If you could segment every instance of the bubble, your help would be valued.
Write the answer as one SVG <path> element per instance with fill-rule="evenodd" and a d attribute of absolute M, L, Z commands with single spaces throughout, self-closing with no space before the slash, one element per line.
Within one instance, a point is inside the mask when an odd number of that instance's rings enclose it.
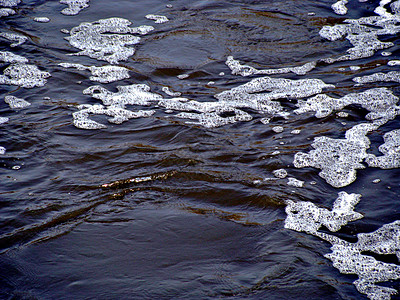
<path fill-rule="evenodd" d="M 0 155 L 4 155 L 6 152 L 6 148 L 1 146 L 0 147 Z"/>
<path fill-rule="evenodd" d="M 60 4 L 64 4 L 68 5 L 68 8 L 64 8 L 61 12 L 62 14 L 67 15 L 76 15 L 82 10 L 85 8 L 89 7 L 89 0 L 60 0 Z"/>
<path fill-rule="evenodd" d="M 85 55 L 100 60 L 105 60 L 112 64 L 116 64 L 122 60 L 126 60 L 135 53 L 135 49 L 127 46 L 138 44 L 141 38 L 132 34 L 146 34 L 154 29 L 152 26 L 147 26 L 143 25 L 138 27 L 130 28 L 131 22 L 122 18 L 110 18 L 108 19 L 102 19 L 92 23 L 86 22 L 81 24 L 70 31 L 70 36 L 66 38 L 72 46 L 81 50 L 83 50 L 72 55 Z"/>
<path fill-rule="evenodd" d="M 160 15 L 149 14 L 144 17 L 150 20 L 154 20 L 155 22 L 155 23 L 159 24 L 164 23 L 169 21 L 169 19 L 167 17 Z"/>
<path fill-rule="evenodd" d="M 366 161 L 369 167 L 378 167 L 382 169 L 386 169 L 399 168 L 400 166 L 400 129 L 396 129 L 387 133 L 383 136 L 384 140 L 384 144 L 380 145 L 378 150 L 384 155 L 378 157 L 372 154 L 368 154 Z"/>
<path fill-rule="evenodd" d="M 31 105 L 32 104 L 23 99 L 15 97 L 16 96 L 6 96 L 4 102 L 5 100 L 5 103 L 9 104 L 10 108 L 13 109 L 20 109 L 25 108 Z"/>
<path fill-rule="evenodd" d="M 233 75 L 249 76 L 252 75 L 270 75 L 277 74 L 294 73 L 297 75 L 304 75 L 316 67 L 316 62 L 311 62 L 301 66 L 295 67 L 291 67 L 276 69 L 257 70 L 256 68 L 246 65 L 241 65 L 239 61 L 234 59 L 233 56 L 228 56 L 226 61 L 226 65 L 230 68 Z"/>
<path fill-rule="evenodd" d="M 129 78 L 129 69 L 124 67 L 116 66 L 111 66 L 111 65 L 99 67 L 93 66 L 86 66 L 79 64 L 63 63 L 58 64 L 65 68 L 75 68 L 79 70 L 89 70 L 92 74 L 90 80 L 99 82 L 104 83 L 108 83 L 117 81 Z"/>

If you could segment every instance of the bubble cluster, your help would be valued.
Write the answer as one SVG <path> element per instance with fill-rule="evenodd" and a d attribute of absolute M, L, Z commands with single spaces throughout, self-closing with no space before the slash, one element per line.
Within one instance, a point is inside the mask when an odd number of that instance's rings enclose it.
<path fill-rule="evenodd" d="M 230 68 L 233 75 L 249 76 L 252 75 L 270 75 L 277 74 L 294 73 L 297 75 L 304 75 L 316 67 L 316 62 L 310 62 L 298 67 L 290 67 L 275 69 L 271 69 L 259 70 L 255 68 L 248 65 L 242 65 L 239 61 L 234 59 L 233 56 L 228 56 L 226 61 L 226 65 Z"/>
<path fill-rule="evenodd" d="M 60 4 L 64 4 L 68 5 L 68 8 L 64 8 L 61 12 L 62 14 L 67 15 L 76 15 L 82 10 L 85 8 L 89 7 L 89 0 L 60 0 Z"/>
<path fill-rule="evenodd" d="M 166 16 L 150 14 L 149 14 L 144 17 L 150 20 L 154 20 L 155 22 L 155 23 L 159 24 L 168 22 L 169 20 Z"/>
<path fill-rule="evenodd" d="M 371 299 L 390 299 L 391 295 L 397 294 L 396 290 L 391 288 L 377 285 L 376 283 L 392 280 L 400 279 L 400 268 L 398 265 L 379 261 L 373 257 L 364 253 L 369 252 L 380 254 L 395 254 L 400 260 L 400 221 L 396 221 L 392 223 L 384 225 L 379 229 L 370 233 L 361 233 L 357 235 L 358 241 L 355 243 L 348 242 L 330 234 L 318 231 L 323 225 L 332 232 L 336 232 L 343 226 L 349 222 L 361 219 L 363 215 L 354 211 L 355 205 L 359 202 L 361 195 L 357 194 L 348 194 L 345 192 L 340 192 L 338 197 L 333 204 L 333 209 L 330 211 L 324 208 L 320 208 L 310 202 L 295 202 L 288 199 L 286 209 L 287 217 L 285 221 L 285 228 L 301 232 L 305 232 L 316 236 L 331 243 L 331 247 L 332 253 L 325 255 L 341 273 L 348 274 L 355 274 L 360 278 L 353 282 L 359 292 L 365 294 Z"/>
<path fill-rule="evenodd" d="M 16 96 L 6 96 L 4 100 L 10 107 L 12 109 L 20 109 L 25 108 L 31 105 L 32 104 L 23 99 L 15 97 Z"/>
<path fill-rule="evenodd" d="M 0 37 L 2 37 L 10 41 L 15 42 L 10 44 L 11 47 L 15 47 L 20 45 L 27 41 L 27 37 L 24 36 L 20 34 L 11 33 L 7 32 L 0 32 Z"/>
<path fill-rule="evenodd" d="M 122 18 L 110 18 L 108 19 L 103 19 L 93 22 L 88 22 L 82 23 L 78 26 L 71 29 L 70 36 L 66 38 L 72 46 L 81 50 L 81 51 L 71 55 L 85 55 L 100 60 L 104 60 L 112 64 L 116 64 L 122 60 L 126 60 L 135 53 L 135 49 L 129 46 L 140 43 L 141 38 L 133 34 L 139 34 L 143 35 L 148 33 L 154 29 L 152 26 L 147 26 L 143 25 L 138 27 L 130 28 L 131 22 Z"/>
<path fill-rule="evenodd" d="M 277 169 L 279 170 L 275 170 L 272 172 L 275 177 L 278 178 L 282 179 L 287 177 L 288 174 L 286 170 L 284 169 Z"/>
<path fill-rule="evenodd" d="M 299 152 L 295 154 L 294 163 L 295 168 L 314 167 L 322 170 L 319 175 L 331 185 L 337 188 L 347 186 L 356 180 L 356 170 L 365 168 L 362 162 L 367 156 L 366 150 L 370 147 L 370 142 L 366 135 L 371 131 L 376 130 L 379 126 L 375 124 L 367 123 L 362 123 L 355 126 L 347 131 L 344 139 L 334 139 L 324 136 L 315 138 L 312 147 L 316 150 L 312 150 L 308 153 Z"/>
<path fill-rule="evenodd" d="M 297 104 L 299 108 L 294 111 L 297 114 L 301 114 L 307 112 L 315 112 L 315 116 L 318 118 L 322 118 L 328 116 L 335 110 L 340 110 L 349 105 L 353 104 L 357 104 L 371 112 L 366 115 L 366 119 L 373 121 L 379 120 L 380 124 L 382 125 L 388 121 L 395 118 L 400 112 L 400 107 L 396 105 L 399 101 L 398 97 L 394 95 L 392 91 L 386 88 L 375 88 L 359 93 L 352 93 L 340 98 L 335 98 L 322 94 L 316 96 L 305 100 L 299 100 Z"/>
<path fill-rule="evenodd" d="M 400 72 L 398 71 L 390 71 L 392 72 L 384 73 L 380 72 L 365 76 L 359 77 L 354 78 L 353 81 L 360 84 L 370 83 L 377 82 L 399 82 L 400 84 Z"/>
<path fill-rule="evenodd" d="M 99 67 L 93 66 L 86 66 L 79 64 L 63 63 L 58 64 L 65 68 L 75 68 L 79 70 L 89 70 L 92 74 L 90 80 L 99 82 L 104 83 L 108 83 L 117 81 L 129 78 L 129 69 L 124 67 L 116 66 L 111 66 L 111 65 Z"/>
<path fill-rule="evenodd" d="M 384 143 L 379 147 L 379 151 L 384 155 L 378 157 L 372 154 L 367 154 L 366 161 L 369 167 L 378 167 L 384 169 L 400 168 L 400 128 L 389 132 L 384 135 Z"/>

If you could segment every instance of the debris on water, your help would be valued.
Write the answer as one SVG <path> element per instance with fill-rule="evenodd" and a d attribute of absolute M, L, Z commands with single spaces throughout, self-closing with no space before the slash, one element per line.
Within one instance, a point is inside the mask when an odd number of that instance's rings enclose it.
<path fill-rule="evenodd" d="M 108 83 L 117 81 L 129 78 L 129 69 L 124 67 L 107 65 L 107 66 L 98 67 L 94 66 L 86 66 L 79 64 L 63 63 L 58 64 L 65 68 L 75 68 L 79 70 L 89 70 L 92 74 L 90 80 L 99 82 L 104 83 Z"/>
<path fill-rule="evenodd" d="M 35 87 L 44 86 L 47 82 L 46 78 L 52 76 L 47 72 L 41 71 L 34 65 L 29 65 L 22 63 L 14 63 L 9 66 L 4 70 L 4 74 L 0 76 L 0 84 L 16 85 L 27 88 L 31 88 Z"/>
<path fill-rule="evenodd" d="M 13 109 L 20 109 L 25 108 L 31 105 L 32 104 L 23 99 L 15 97 L 16 96 L 6 96 L 4 100 L 5 102 L 5 103 L 9 104 L 10 108 Z"/>
<path fill-rule="evenodd" d="M 154 20 L 155 22 L 155 23 L 159 24 L 168 22 L 169 20 L 166 16 L 150 14 L 149 14 L 144 17 L 150 20 Z"/>
<path fill-rule="evenodd" d="M 133 23 L 125 19 L 121 18 L 111 18 L 107 19 L 103 19 L 93 22 L 88 22 L 82 23 L 78 26 L 71 29 L 70 36 L 65 38 L 72 46 L 81 50 L 80 52 L 72 54 L 70 55 L 85 55 L 100 60 L 105 60 L 112 64 L 116 64 L 122 60 L 126 60 L 135 53 L 135 49 L 127 46 L 133 45 L 139 43 L 141 39 L 137 36 L 132 34 L 137 34 L 144 35 L 155 29 L 153 28 L 155 27 L 143 25 L 135 28 L 128 27 Z"/>
<path fill-rule="evenodd" d="M 287 185 L 296 187 L 300 188 L 303 187 L 304 183 L 304 181 L 299 180 L 295 178 L 290 177 L 289 179 L 288 177 L 288 181 Z"/>
<path fill-rule="evenodd" d="M 394 95 L 392 91 L 386 88 L 373 88 L 360 93 L 352 93 L 340 98 L 333 98 L 324 94 L 320 94 L 306 100 L 299 100 L 297 104 L 299 108 L 293 111 L 297 114 L 301 114 L 306 112 L 315 111 L 315 116 L 318 118 L 322 118 L 328 116 L 335 110 L 340 110 L 351 104 L 358 104 L 369 111 L 371 112 L 366 115 L 367 120 L 377 121 L 378 119 L 382 126 L 387 121 L 395 118 L 400 112 L 400 107 L 396 105 L 399 100 L 397 96 Z M 387 78 L 382 76 L 375 76 L 372 80 Z M 363 81 L 368 82 L 369 78 L 365 78 L 366 76 L 358 81 Z"/>
<path fill-rule="evenodd" d="M 165 86 L 165 87 L 162 88 L 162 91 L 166 94 L 172 97 L 179 97 L 183 94 L 179 92 L 174 92 L 170 90 L 170 88 Z"/>
<path fill-rule="evenodd" d="M 284 169 L 277 169 L 279 170 L 275 170 L 272 172 L 275 177 L 278 178 L 282 179 L 286 178 L 288 174 L 286 170 Z"/>
<path fill-rule="evenodd" d="M 76 15 L 82 10 L 85 8 L 89 7 L 89 0 L 60 0 L 60 4 L 64 4 L 68 5 L 68 8 L 64 8 L 61 12 L 62 14 L 67 15 Z"/>
<path fill-rule="evenodd" d="M 8 51 L 0 51 L 0 61 L 2 61 L 8 63 L 27 63 L 28 61 L 28 59 L 24 57 L 13 53 Z"/>
<path fill-rule="evenodd" d="M 384 156 L 376 156 L 372 154 L 367 155 L 366 161 L 369 167 L 378 167 L 382 169 L 400 168 L 400 129 L 396 129 L 387 133 L 383 136 L 384 140 L 384 144 L 379 146 L 379 150 Z"/>
<path fill-rule="evenodd" d="M 400 82 L 400 72 L 398 71 L 390 71 L 392 72 L 384 73 L 380 72 L 365 76 L 359 77 L 354 78 L 353 81 L 360 84 L 370 83 L 377 82 Z"/>
<path fill-rule="evenodd" d="M 324 136 L 315 138 L 312 147 L 316 150 L 312 150 L 308 153 L 299 152 L 295 154 L 294 163 L 295 168 L 314 167 L 322 170 L 318 175 L 326 180 L 330 185 L 337 188 L 347 186 L 356 180 L 356 170 L 366 168 L 362 163 L 367 156 L 366 150 L 370 147 L 370 141 L 366 136 L 369 132 L 378 129 L 379 125 L 368 123 L 362 123 L 355 126 L 347 131 L 344 139 L 334 139 Z"/>
<path fill-rule="evenodd" d="M 276 133 L 282 133 L 284 130 L 285 129 L 281 126 L 274 126 L 273 128 L 272 126 L 272 131 L 274 131 Z"/>
<path fill-rule="evenodd" d="M 348 4 L 348 1 L 346 0 L 339 0 L 331 6 L 335 13 L 341 15 L 345 15 L 347 12 L 348 11 L 346 6 L 344 5 Z"/>
<path fill-rule="evenodd" d="M 46 23 L 50 22 L 50 19 L 47 17 L 36 17 L 35 16 L 34 21 L 42 23 Z"/>
<path fill-rule="evenodd" d="M 0 18 L 3 17 L 5 17 L 16 14 L 16 13 L 13 9 L 7 8 L 0 8 Z"/>
<path fill-rule="evenodd" d="M 10 41 L 15 43 L 10 44 L 11 47 L 15 47 L 20 45 L 27 41 L 27 37 L 24 36 L 20 34 L 11 33 L 7 32 L 0 32 L 0 37 L 2 37 L 9 40 Z"/>
<path fill-rule="evenodd" d="M 233 75 L 249 76 L 252 75 L 264 75 L 283 74 L 291 72 L 297 75 L 304 75 L 316 67 L 316 62 L 311 62 L 301 66 L 295 67 L 291 67 L 276 69 L 271 69 L 259 70 L 253 67 L 246 65 L 241 65 L 239 61 L 234 59 L 233 56 L 228 56 L 226 61 L 226 65 L 231 69 Z"/>

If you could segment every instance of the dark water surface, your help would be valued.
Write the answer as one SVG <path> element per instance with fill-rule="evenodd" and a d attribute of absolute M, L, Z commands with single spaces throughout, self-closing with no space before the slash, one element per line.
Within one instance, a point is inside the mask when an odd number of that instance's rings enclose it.
<path fill-rule="evenodd" d="M 93 85 L 101 85 L 114 92 L 117 86 L 142 83 L 150 86 L 152 92 L 163 95 L 162 87 L 167 86 L 193 101 L 214 101 L 213 95 L 248 82 L 252 77 L 234 76 L 225 64 L 228 55 L 259 69 L 290 67 L 344 54 L 351 44 L 346 40 L 328 41 L 318 34 L 323 26 L 341 23 L 346 18 L 357 19 L 371 14 L 380 1 L 349 1 L 347 16 L 336 15 L 330 7 L 334 1 L 293 0 L 235 1 L 192 1 L 184 0 L 164 1 L 92 0 L 89 7 L 72 17 L 59 13 L 65 6 L 56 1 L 24 1 L 15 8 L 16 15 L 0 18 L 0 30 L 23 34 L 29 39 L 20 46 L 11 47 L 8 40 L 0 37 L 0 51 L 9 51 L 27 58 L 41 70 L 52 74 L 45 86 L 30 89 L 0 84 L 0 117 L 9 117 L 9 122 L 0 125 L 0 145 L 8 149 L 0 158 L 0 299 L 367 299 L 352 285 L 357 276 L 341 274 L 324 255 L 330 252 L 330 244 L 313 236 L 284 228 L 286 200 L 310 201 L 321 207 L 330 208 L 339 191 L 362 194 L 362 199 L 355 209 L 365 217 L 344 226 L 338 234 L 350 241 L 355 240 L 358 233 L 371 232 L 388 223 L 399 220 L 400 170 L 396 169 L 365 168 L 357 171 L 357 180 L 344 188 L 334 188 L 320 177 L 316 168 L 294 168 L 293 159 L 297 151 L 308 152 L 315 137 L 344 138 L 345 131 L 365 120 L 366 110 L 356 105 L 346 106 L 347 118 L 338 118 L 335 113 L 319 120 L 311 113 L 274 118 L 269 124 L 261 124 L 262 114 L 249 110 L 253 120 L 212 128 L 191 124 L 155 106 L 153 117 L 132 119 L 119 125 L 108 123 L 104 114 L 90 118 L 108 126 L 99 130 L 85 130 L 74 127 L 72 115 L 80 104 L 100 104 L 99 100 L 83 94 L 83 90 Z M 90 81 L 90 72 L 58 66 L 63 62 L 102 66 L 109 63 L 84 56 L 68 56 L 78 51 L 63 38 L 69 35 L 59 32 L 64 28 L 68 30 L 83 23 L 111 17 L 130 19 L 134 26 L 152 25 L 156 30 L 143 36 L 133 56 L 119 64 L 129 69 L 131 78 L 105 84 Z M 317 78 L 337 87 L 327 91 L 337 97 L 363 90 L 354 86 L 353 77 L 398 70 L 387 65 L 388 60 L 400 59 L 398 36 L 382 37 L 394 43 L 391 57 L 382 56 L 379 51 L 371 57 L 331 64 L 322 63 L 302 77 L 292 73 L 273 75 L 274 78 L 302 79 Z M 372 145 L 368 152 L 380 155 L 377 147 L 383 143 L 383 134 L 399 128 L 399 116 L 368 135 Z M 287 179 L 268 181 L 274 170 L 285 168 L 290 176 L 306 182 L 302 188 L 287 186 Z M 22 110 L 11 109 L 2 99 L 9 94 L 29 101 L 32 105 Z M 399 82 L 368 83 L 368 88 L 386 87 L 400 97 Z M 171 20 L 163 25 L 143 18 L 151 13 L 165 15 Z M 37 23 L 33 17 L 50 17 L 50 23 Z M 293 110 L 296 102 L 284 101 L 285 108 Z M 351 65 L 364 66 L 360 71 L 348 71 Z M 384 284 L 398 290 L 399 281 Z M 281 125 L 285 130 L 278 134 L 271 129 Z M 190 78 L 181 80 L 176 77 L 188 73 Z M 295 129 L 301 129 L 299 136 L 289 133 Z M 382 180 L 376 184 L 371 183 L 377 178 Z"/>

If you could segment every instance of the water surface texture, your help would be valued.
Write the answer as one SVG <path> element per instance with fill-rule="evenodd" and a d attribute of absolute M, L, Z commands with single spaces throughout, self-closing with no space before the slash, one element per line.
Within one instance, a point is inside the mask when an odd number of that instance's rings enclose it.
<path fill-rule="evenodd" d="M 0 299 L 300 299 L 399 299 L 400 280 L 400 105 L 400 1 L 352 0 L 217 0 L 153 0 L 143 1 L 121 0 L 62 1 L 0 0 Z"/>

